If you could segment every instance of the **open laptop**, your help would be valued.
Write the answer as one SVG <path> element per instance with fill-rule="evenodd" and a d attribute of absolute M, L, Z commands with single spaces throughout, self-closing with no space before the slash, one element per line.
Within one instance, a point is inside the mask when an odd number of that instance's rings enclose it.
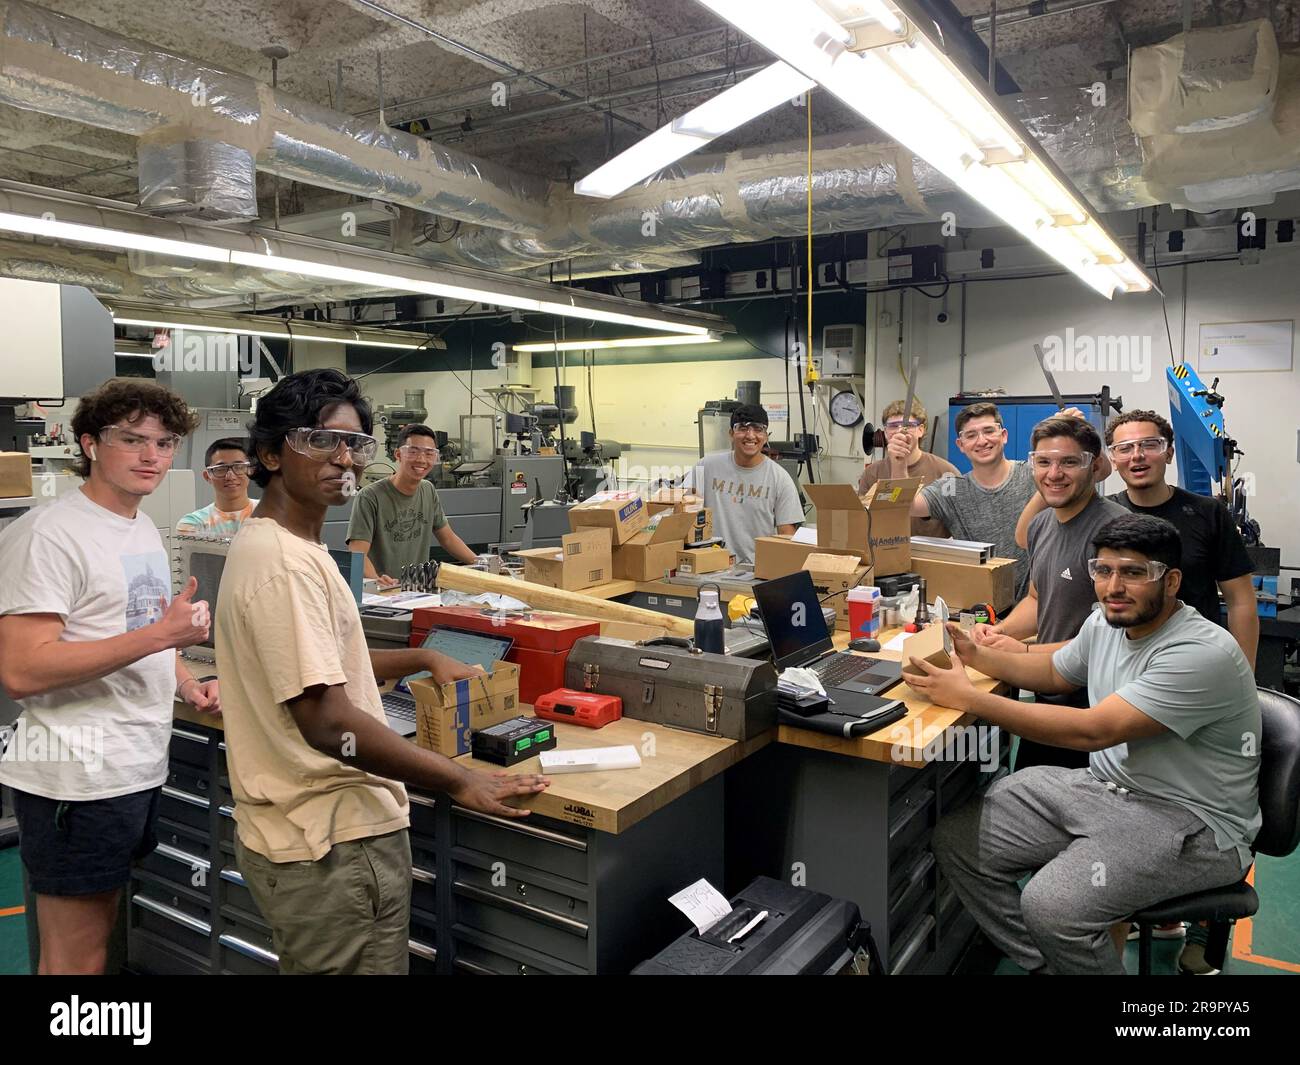
<path fill-rule="evenodd" d="M 833 651 L 833 643 L 809 572 L 801 570 L 787 576 L 756 583 L 753 593 L 771 645 L 774 663 L 778 671 L 795 666 L 814 670 L 826 690 L 876 695 L 901 680 L 901 663 Z"/>
<path fill-rule="evenodd" d="M 422 648 L 435 650 L 463 664 L 480 666 L 488 673 L 492 672 L 495 663 L 505 658 L 513 646 L 513 637 L 495 636 L 441 628 L 431 630 L 422 644 Z M 417 730 L 416 702 L 409 688 L 409 681 L 430 677 L 429 671 L 421 671 L 403 678 L 392 690 L 381 693 L 381 701 L 389 726 L 403 737 L 413 736 Z"/>

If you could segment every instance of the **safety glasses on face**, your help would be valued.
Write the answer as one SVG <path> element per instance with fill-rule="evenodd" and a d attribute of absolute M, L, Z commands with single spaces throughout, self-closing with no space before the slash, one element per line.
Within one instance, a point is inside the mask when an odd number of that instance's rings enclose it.
<path fill-rule="evenodd" d="M 160 455 L 173 456 L 183 438 L 175 433 L 158 436 L 142 433 L 126 427 L 113 425 L 104 428 L 97 435 L 101 443 L 132 453 L 140 453 L 152 443 Z"/>
<path fill-rule="evenodd" d="M 250 474 L 252 464 L 248 461 L 216 464 L 205 467 L 205 471 L 214 479 L 225 479 L 229 477 L 244 477 Z"/>
<path fill-rule="evenodd" d="M 440 456 L 440 451 L 436 448 L 419 447 L 407 444 L 402 446 L 399 450 L 403 451 L 406 457 L 411 460 L 426 459 L 436 464 Z"/>
<path fill-rule="evenodd" d="M 1168 447 L 1167 441 L 1162 437 L 1151 437 L 1138 440 L 1124 441 L 1110 445 L 1109 450 L 1111 456 L 1116 459 L 1129 458 L 1139 452 L 1144 455 L 1159 455 L 1165 453 Z"/>
<path fill-rule="evenodd" d="M 1117 574 L 1124 585 L 1137 585 L 1153 582 L 1161 578 L 1169 568 L 1164 562 L 1123 558 L 1112 560 L 1088 559 L 1087 566 L 1089 574 L 1095 582 L 1106 584 Z"/>
<path fill-rule="evenodd" d="M 1075 454 L 1061 454 L 1057 452 L 1032 451 L 1027 455 L 1031 465 L 1035 470 L 1046 471 L 1056 464 L 1063 472 L 1071 473 L 1076 472 L 1091 464 L 1093 460 L 1092 454 L 1086 451 Z"/>
<path fill-rule="evenodd" d="M 732 427 L 737 434 L 743 434 L 752 433 L 759 436 L 766 436 L 768 433 L 768 426 L 755 423 L 739 423 Z"/>
<path fill-rule="evenodd" d="M 351 453 L 353 464 L 364 465 L 373 459 L 378 449 L 378 442 L 375 437 L 362 433 L 328 429 L 303 427 L 290 431 L 286 436 L 286 441 L 293 450 L 313 460 L 324 462 L 335 456 L 342 445 Z"/>
<path fill-rule="evenodd" d="M 958 434 L 958 438 L 964 443 L 971 444 L 981 439 L 990 439 L 998 437 L 1003 433 L 1004 427 L 1000 425 L 994 425 L 965 430 Z"/>
<path fill-rule="evenodd" d="M 916 420 L 891 419 L 885 422 L 884 428 L 888 431 L 893 432 L 902 429 L 913 429 L 921 427 L 921 422 Z"/>

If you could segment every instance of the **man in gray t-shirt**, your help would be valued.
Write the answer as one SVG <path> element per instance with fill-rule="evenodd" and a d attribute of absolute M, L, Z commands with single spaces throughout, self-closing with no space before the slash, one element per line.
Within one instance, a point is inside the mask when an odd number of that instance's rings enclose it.
<path fill-rule="evenodd" d="M 1261 718 L 1252 670 L 1232 636 L 1179 601 L 1181 542 L 1176 528 L 1160 518 L 1124 514 L 1096 532 L 1088 572 L 1100 606 L 1073 640 L 1050 655 L 992 649 L 975 643 L 953 625 L 954 668 L 915 663 L 925 674 L 909 683 L 928 698 L 1040 743 L 1090 752 L 1089 768 L 1040 765 L 1005 778 L 936 825 L 931 844 L 939 865 L 988 937 L 1023 969 L 1056 973 L 1123 973 L 1121 937 L 1133 913 L 1168 898 L 1238 882 L 1252 861 L 1251 845 L 1261 825 L 1258 796 Z M 1018 687 L 1060 693 L 1087 684 L 1090 705 L 1085 709 L 1021 702 L 977 690 L 965 672 L 968 666 Z"/>
<path fill-rule="evenodd" d="M 759 405 L 745 405 L 732 412 L 730 432 L 732 451 L 707 454 L 691 471 L 686 483 L 704 498 L 705 504 L 712 512 L 714 534 L 722 538 L 740 563 L 753 564 L 755 537 L 777 533 L 789 536 L 805 518 L 794 480 L 778 465 L 761 452 L 767 441 L 768 415 Z"/>

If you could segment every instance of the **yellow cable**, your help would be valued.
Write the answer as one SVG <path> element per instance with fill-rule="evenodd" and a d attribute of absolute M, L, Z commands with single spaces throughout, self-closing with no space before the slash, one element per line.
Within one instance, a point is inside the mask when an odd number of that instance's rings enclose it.
<path fill-rule="evenodd" d="M 810 386 L 819 379 L 819 375 L 812 359 L 813 343 L 813 223 L 812 130 L 811 111 L 812 89 L 806 93 L 807 147 L 807 186 L 806 190 L 807 212 L 807 315 L 805 384 Z"/>

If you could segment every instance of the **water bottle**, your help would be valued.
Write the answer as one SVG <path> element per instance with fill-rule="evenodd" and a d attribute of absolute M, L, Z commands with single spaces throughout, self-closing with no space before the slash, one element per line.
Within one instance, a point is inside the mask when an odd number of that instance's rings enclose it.
<path fill-rule="evenodd" d="M 725 653 L 724 632 L 724 623 L 719 604 L 720 589 L 716 584 L 709 587 L 700 587 L 699 602 L 694 622 L 694 638 L 695 648 L 699 651 L 720 654 Z"/>

